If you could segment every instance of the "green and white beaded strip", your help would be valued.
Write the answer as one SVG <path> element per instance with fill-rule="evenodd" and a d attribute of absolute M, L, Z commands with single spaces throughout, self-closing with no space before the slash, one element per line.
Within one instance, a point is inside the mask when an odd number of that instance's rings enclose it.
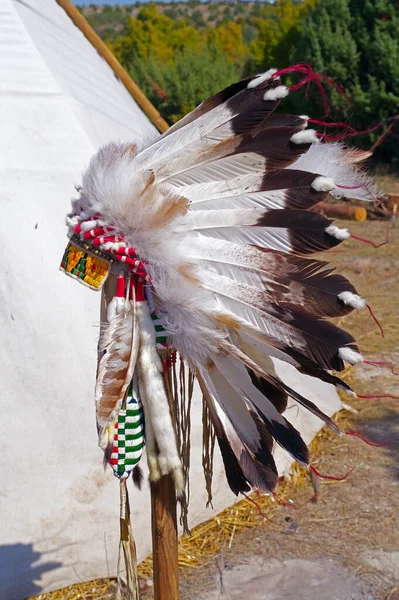
<path fill-rule="evenodd" d="M 165 330 L 158 315 L 154 311 L 151 314 L 152 321 L 153 320 L 156 333 L 156 346 L 158 350 L 162 349 L 162 351 L 166 349 L 168 345 L 167 341 L 167 337 L 165 334 Z"/>
<path fill-rule="evenodd" d="M 133 380 L 128 393 L 126 408 L 120 410 L 117 421 L 115 425 L 114 444 L 109 462 L 116 476 L 121 479 L 126 479 L 140 460 L 142 455 L 145 442 L 145 426 L 143 409 L 138 392 L 137 382 Z"/>

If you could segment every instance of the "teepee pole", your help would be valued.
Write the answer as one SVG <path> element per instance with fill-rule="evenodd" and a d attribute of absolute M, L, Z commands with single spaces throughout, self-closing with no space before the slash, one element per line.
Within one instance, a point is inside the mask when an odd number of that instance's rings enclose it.
<path fill-rule="evenodd" d="M 117 77 L 123 84 L 131 95 L 160 132 L 165 132 L 169 126 L 156 109 L 122 66 L 110 50 L 90 25 L 85 18 L 70 0 L 56 0 L 59 5 L 64 9 L 73 22 L 108 64 L 111 68 Z"/>

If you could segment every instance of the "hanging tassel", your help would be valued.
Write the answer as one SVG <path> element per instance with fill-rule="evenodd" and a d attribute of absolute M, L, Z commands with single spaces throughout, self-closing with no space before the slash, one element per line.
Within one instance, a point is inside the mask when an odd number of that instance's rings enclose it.
<path fill-rule="evenodd" d="M 184 489 L 179 499 L 181 508 L 180 521 L 184 534 L 190 534 L 188 522 L 188 512 L 190 493 L 189 470 L 190 470 L 191 438 L 191 409 L 194 384 L 194 375 L 186 366 L 183 359 L 180 357 L 180 364 L 179 373 L 177 374 L 176 358 L 172 354 L 172 361 L 173 398 L 177 417 L 176 422 L 177 438 L 180 456 L 182 464 L 184 483 Z"/>
<path fill-rule="evenodd" d="M 212 486 L 213 472 L 214 450 L 216 437 L 207 403 L 203 396 L 202 405 L 203 408 L 202 413 L 203 432 L 202 449 L 202 465 L 204 474 L 206 489 L 208 496 L 206 507 L 211 506 L 213 509 L 212 502 Z"/>
<path fill-rule="evenodd" d="M 120 540 L 117 575 L 117 589 L 116 600 L 122 600 L 121 589 L 120 563 L 121 555 L 121 550 L 123 551 L 126 574 L 126 600 L 139 600 L 139 588 L 137 568 L 137 560 L 135 543 L 132 532 L 130 517 L 130 508 L 126 483 L 126 479 L 120 479 Z"/>

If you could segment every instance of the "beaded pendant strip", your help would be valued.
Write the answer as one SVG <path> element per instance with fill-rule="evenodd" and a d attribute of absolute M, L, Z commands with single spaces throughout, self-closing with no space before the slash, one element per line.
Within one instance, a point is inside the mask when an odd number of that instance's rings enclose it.
<path fill-rule="evenodd" d="M 129 389 L 126 401 L 126 408 L 120 410 L 115 426 L 114 443 L 112 449 L 112 453 L 108 461 L 117 477 L 121 479 L 128 477 L 136 464 L 140 461 L 143 452 L 145 436 L 144 425 L 144 415 L 136 381 L 133 380 Z"/>
<path fill-rule="evenodd" d="M 82 248 L 69 241 L 66 247 L 59 269 L 69 276 L 75 279 L 92 289 L 96 290 L 100 290 L 103 286 L 109 274 L 111 267 L 111 262 L 98 251 L 97 254 L 86 245 Z"/>

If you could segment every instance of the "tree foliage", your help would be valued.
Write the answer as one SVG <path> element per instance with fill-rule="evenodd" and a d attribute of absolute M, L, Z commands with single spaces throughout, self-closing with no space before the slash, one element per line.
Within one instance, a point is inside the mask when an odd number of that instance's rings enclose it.
<path fill-rule="evenodd" d="M 161 14 L 154 3 L 141 8 L 136 18 L 129 18 L 126 24 L 126 33 L 112 44 L 112 48 L 118 58 L 152 101 L 168 120 L 175 122 L 205 98 L 242 76 L 243 66 L 249 58 L 249 49 L 243 39 L 243 32 L 240 24 L 230 21 L 218 26 L 197 29 L 182 18 L 175 20 L 166 14 Z"/>
<path fill-rule="evenodd" d="M 199 102 L 234 80 L 262 67 L 263 63 L 282 65 L 302 20 L 308 9 L 315 4 L 316 0 L 277 0 L 275 4 L 255 3 L 246 18 L 244 4 L 219 5 L 210 3 L 207 7 L 207 24 L 196 0 L 186 4 L 192 11 L 184 13 L 181 4 L 173 5 L 161 12 L 155 4 L 143 5 L 134 18 L 126 18 L 123 34 L 109 42 L 118 58 L 164 116 L 172 122 L 179 119 Z"/>
<path fill-rule="evenodd" d="M 127 30 L 126 34 L 116 41 L 113 46 L 115 53 L 121 62 L 128 65 L 133 63 L 135 59 L 147 59 L 151 57 L 160 63 L 168 65 L 173 64 L 176 54 L 183 52 L 192 52 L 199 47 L 200 39 L 200 33 L 192 26 L 187 25 L 184 19 L 174 20 L 164 14 L 158 12 L 155 4 L 151 4 L 141 9 L 137 17 L 128 19 L 126 26 Z"/>
<path fill-rule="evenodd" d="M 399 2 L 391 0 L 280 0 L 250 3 L 240 2 L 220 3 L 191 0 L 163 5 L 154 4 L 96 8 L 89 7 L 87 16 L 113 50 L 118 58 L 166 119 L 174 123 L 204 99 L 240 77 L 270 68 L 301 62 L 310 64 L 317 71 L 335 80 L 351 97 L 351 108 L 342 114 L 348 102 L 333 87 L 326 90 L 332 110 L 330 117 L 339 121 L 347 120 L 359 130 L 367 130 L 375 123 L 386 120 L 399 113 Z M 316 87 L 308 97 L 303 89 L 290 95 L 284 106 L 314 116 L 321 116 L 325 110 Z M 393 135 L 376 153 L 377 160 L 399 165 L 399 147 Z M 370 148 L 380 133 L 371 132 L 353 141 L 358 145 Z"/>
<path fill-rule="evenodd" d="M 169 64 L 160 62 L 152 55 L 145 59 L 135 58 L 129 64 L 130 70 L 136 82 L 138 82 L 143 91 L 160 112 L 170 123 L 174 123 L 197 106 L 203 100 L 241 77 L 240 68 L 234 63 L 226 60 L 225 54 L 213 49 L 204 48 L 201 53 L 201 61 L 198 61 L 198 53 L 188 51 L 175 53 L 174 62 Z"/>
<path fill-rule="evenodd" d="M 301 2 L 294 2 L 291 0 L 276 0 L 275 5 L 265 4 L 260 4 L 257 12 L 257 16 L 252 18 L 252 24 L 256 26 L 258 33 L 257 40 L 251 45 L 251 54 L 253 58 L 253 62 L 250 66 L 252 69 L 265 64 L 277 67 L 283 67 L 287 65 L 287 59 L 298 38 L 303 20 L 309 9 L 316 5 L 317 0 L 304 0 Z"/>
<path fill-rule="evenodd" d="M 399 113 L 399 4 L 388 0 L 322 0 L 309 14 L 303 23 L 300 35 L 291 53 L 291 57 L 294 62 L 309 62 L 317 72 L 326 74 L 337 82 L 350 96 L 350 108 L 345 116 L 360 132 L 369 129 L 371 125 L 381 122 Z M 399 162 L 399 148 L 396 137 L 391 136 L 376 152 L 376 160 L 386 162 Z M 333 89 L 327 93 L 332 109 L 331 117 L 341 121 L 343 117 L 342 111 L 348 103 Z M 309 113 L 321 112 L 321 103 L 315 94 L 302 100 L 303 108 Z M 355 138 L 356 144 L 368 148 L 375 142 L 381 131 Z"/>

